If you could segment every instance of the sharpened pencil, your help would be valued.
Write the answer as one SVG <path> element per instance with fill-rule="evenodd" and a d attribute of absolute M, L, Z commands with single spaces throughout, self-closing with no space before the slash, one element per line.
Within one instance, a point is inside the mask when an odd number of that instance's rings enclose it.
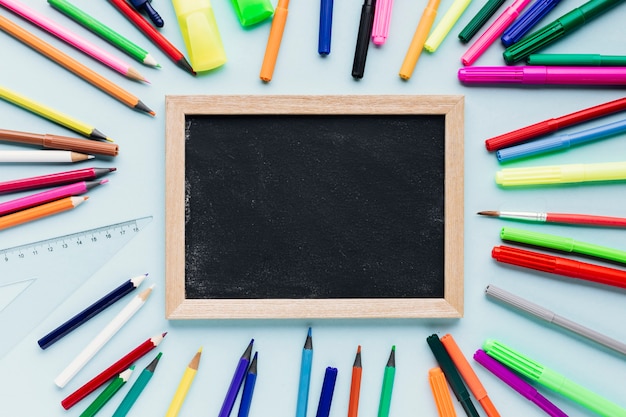
<path fill-rule="evenodd" d="M 12 227 L 28 222 L 36 220 L 56 214 L 72 209 L 81 204 L 89 198 L 87 196 L 81 197 L 76 197 L 72 196 L 57 200 L 0 217 L 0 230 L 6 229 Z"/>
<path fill-rule="evenodd" d="M 165 417 L 177 417 L 182 406 L 196 374 L 198 369 L 202 351 L 202 348 L 200 348 L 189 363 L 183 374 L 176 391 L 165 415 Z"/>
<path fill-rule="evenodd" d="M 120 148 L 117 144 L 92 140 L 86 140 L 83 138 L 77 138 L 48 134 L 42 134 L 2 129 L 0 129 L 0 141 L 39 146 L 44 149 L 66 150 L 88 154 L 111 156 L 117 156 Z"/>
<path fill-rule="evenodd" d="M 358 346 L 353 366 L 349 400 L 348 417 L 357 417 L 358 413 L 360 393 L 361 380 L 362 374 L 361 351 L 361 345 Z"/>
<path fill-rule="evenodd" d="M 132 366 L 121 373 L 114 379 L 111 382 L 96 398 L 80 415 L 80 417 L 94 417 L 102 407 L 116 394 L 129 379 L 134 369 L 134 366 Z"/>
<path fill-rule="evenodd" d="M 258 352 L 255 352 L 247 372 L 243 388 L 238 417 L 248 417 L 251 405 L 252 398 L 255 384 L 257 376 L 257 364 Z"/>
<path fill-rule="evenodd" d="M 155 358 L 145 367 L 120 404 L 118 406 L 112 417 L 125 417 L 128 413 L 153 376 L 155 370 L 162 355 L 160 351 Z"/>

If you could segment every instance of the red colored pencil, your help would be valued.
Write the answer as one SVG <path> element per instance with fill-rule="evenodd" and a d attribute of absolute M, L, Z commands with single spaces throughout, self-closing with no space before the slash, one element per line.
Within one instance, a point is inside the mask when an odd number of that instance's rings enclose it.
<path fill-rule="evenodd" d="M 60 404 L 67 410 L 76 404 L 109 380 L 119 374 L 130 366 L 134 362 L 159 345 L 167 333 L 162 334 L 149 338 L 116 362 L 100 373 L 64 399 Z"/>
<path fill-rule="evenodd" d="M 50 187 L 70 183 L 96 179 L 110 172 L 116 171 L 116 168 L 86 168 L 82 169 L 61 172 L 57 173 L 2 182 L 0 182 L 0 193 L 8 193 L 40 188 Z"/>
<path fill-rule="evenodd" d="M 360 392 L 361 378 L 362 374 L 361 353 L 361 347 L 359 344 L 357 351 L 353 367 L 349 400 L 348 417 L 357 417 L 358 413 Z"/>
<path fill-rule="evenodd" d="M 197 75 L 193 69 L 180 50 L 179 50 L 168 40 L 150 23 L 124 0 L 108 0 L 112 4 L 146 36 L 163 52 L 180 67 L 194 75 Z"/>
<path fill-rule="evenodd" d="M 533 212 L 496 211 L 495 211 L 482 211 L 477 214 L 498 218 L 543 223 L 557 223 L 577 225 L 612 227 L 626 227 L 626 218 L 583 214 L 561 213 Z"/>

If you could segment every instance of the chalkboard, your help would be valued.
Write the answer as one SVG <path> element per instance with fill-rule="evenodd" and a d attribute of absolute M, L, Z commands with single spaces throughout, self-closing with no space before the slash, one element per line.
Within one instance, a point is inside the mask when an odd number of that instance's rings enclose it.
<path fill-rule="evenodd" d="M 422 317 L 462 317 L 463 309 L 463 96 L 166 96 L 166 316 L 171 319 L 202 318 Z"/>

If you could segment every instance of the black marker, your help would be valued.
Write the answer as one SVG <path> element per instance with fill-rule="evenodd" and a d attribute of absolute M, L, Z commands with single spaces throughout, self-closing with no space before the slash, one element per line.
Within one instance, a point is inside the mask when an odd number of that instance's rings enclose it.
<path fill-rule="evenodd" d="M 357 79 L 361 79 L 363 77 L 366 59 L 372 31 L 373 25 L 376 0 L 364 0 L 362 8 L 358 34 L 352 71 L 352 76 Z"/>

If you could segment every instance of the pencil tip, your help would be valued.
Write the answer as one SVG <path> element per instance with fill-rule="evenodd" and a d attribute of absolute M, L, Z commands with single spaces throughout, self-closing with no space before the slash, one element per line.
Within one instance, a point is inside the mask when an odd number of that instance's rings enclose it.
<path fill-rule="evenodd" d="M 96 157 L 93 155 L 89 155 L 88 154 L 87 159 L 93 159 Z"/>
<path fill-rule="evenodd" d="M 312 333 L 312 330 L 310 326 L 308 329 L 308 331 L 307 336 L 310 337 L 311 337 Z"/>
<path fill-rule="evenodd" d="M 479 211 L 481 212 L 476 213 L 480 215 L 491 216 L 495 217 L 499 215 L 499 212 L 495 211 Z"/>
<path fill-rule="evenodd" d="M 357 353 L 361 353 L 361 345 L 358 345 L 357 349 Z"/>

